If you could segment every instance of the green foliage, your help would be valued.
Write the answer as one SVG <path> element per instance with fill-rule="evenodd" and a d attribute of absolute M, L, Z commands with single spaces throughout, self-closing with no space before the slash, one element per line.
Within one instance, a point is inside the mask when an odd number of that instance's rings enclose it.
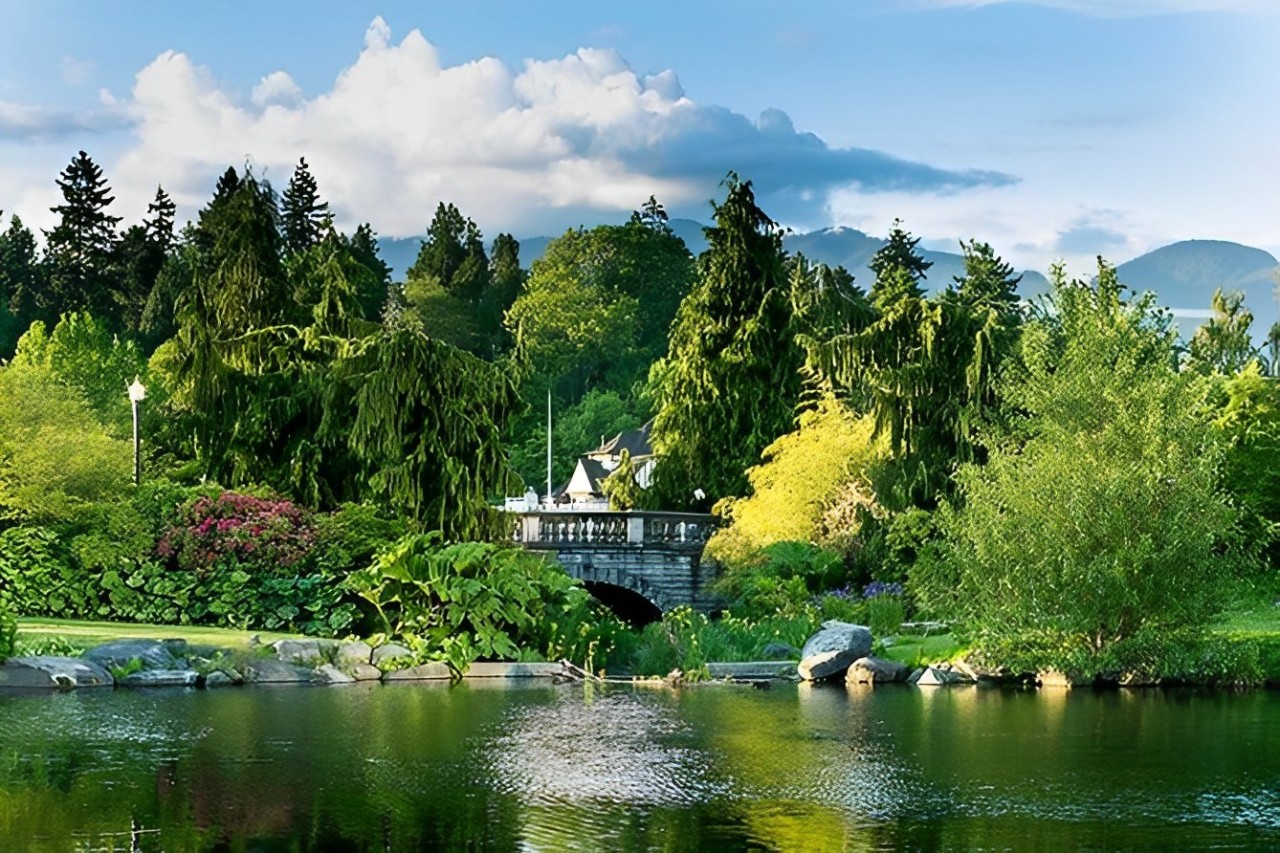
<path fill-rule="evenodd" d="M 47 334 L 45 324 L 38 321 L 19 339 L 12 365 L 26 365 L 47 371 L 59 381 L 80 392 L 99 420 L 113 435 L 123 438 L 130 434 L 132 414 L 126 388 L 135 377 L 147 380 L 146 362 L 137 346 L 110 333 L 104 324 L 87 313 L 70 313 L 62 316 L 51 332 Z"/>
<path fill-rule="evenodd" d="M 130 443 L 109 437 L 80 392 L 56 380 L 50 371 L 26 364 L 17 364 L 0 368 L 0 393 L 7 402 L 0 412 L 0 513 L 8 518 L 50 523 L 74 522 L 93 503 L 107 501 L 120 495 L 129 485 L 132 455 Z"/>
<path fill-rule="evenodd" d="M 47 287 L 35 295 L 37 304 L 49 316 L 56 317 L 65 312 L 86 311 L 101 317 L 112 317 L 118 301 L 119 285 L 112 268 L 119 218 L 106 212 L 114 199 L 101 170 L 84 151 L 80 151 L 59 177 L 57 183 L 64 202 L 51 209 L 60 218 L 54 228 L 47 233 L 45 251 L 48 274 Z"/>
<path fill-rule="evenodd" d="M 748 497 L 723 502 L 716 510 L 730 523 L 715 533 L 708 545 L 707 554 L 731 570 L 753 561 L 759 549 L 783 541 L 809 542 L 850 554 L 858 550 L 860 529 L 867 518 L 883 514 L 865 477 L 881 448 L 873 440 L 871 419 L 859 417 L 832 396 L 824 396 L 814 408 L 801 414 L 797 429 L 777 439 L 763 451 L 761 463 L 746 472 L 752 491 Z"/>
<path fill-rule="evenodd" d="M 4 662 L 6 658 L 13 654 L 15 650 L 17 626 L 16 618 L 3 602 L 0 602 L 0 663 Z"/>
<path fill-rule="evenodd" d="M 1222 482 L 1225 489 L 1237 499 L 1245 513 L 1246 532 L 1263 546 L 1270 565 L 1276 566 L 1280 541 L 1280 389 L 1274 379 L 1264 378 L 1254 362 L 1222 384 L 1226 399 L 1214 421 L 1214 427 L 1227 447 Z"/>
<path fill-rule="evenodd" d="M 1251 362 L 1260 358 L 1260 354 L 1254 345 L 1250 333 L 1253 315 L 1244 305 L 1244 292 L 1236 291 L 1224 294 L 1221 289 L 1216 289 L 1212 298 L 1212 317 L 1195 331 L 1189 346 L 1189 368 L 1229 376 L 1240 372 Z"/>
<path fill-rule="evenodd" d="M 626 511 L 637 507 L 643 497 L 643 491 L 636 478 L 637 471 L 629 451 L 623 448 L 618 465 L 601 484 L 602 493 L 608 498 L 610 511 Z"/>
<path fill-rule="evenodd" d="M 281 214 L 281 225 L 284 247 L 290 254 L 299 254 L 317 244 L 331 227 L 331 220 L 327 203 L 320 200 L 317 183 L 304 158 L 300 158 L 297 166 L 282 197 Z"/>
<path fill-rule="evenodd" d="M 708 662 L 754 661 L 762 659 L 765 647 L 774 642 L 800 647 L 816 628 L 818 624 L 811 614 L 779 615 L 756 619 L 727 616 L 714 620 L 683 605 L 666 613 L 661 621 L 648 624 L 638 637 L 631 637 L 614 659 L 618 666 L 638 676 L 664 676 L 674 669 L 680 669 L 688 679 L 706 678 Z"/>
<path fill-rule="evenodd" d="M 759 551 L 753 561 L 734 568 L 721 576 L 716 582 L 719 592 L 733 600 L 730 610 L 736 615 L 749 618 L 759 618 L 776 615 L 790 617 L 809 612 L 815 596 L 844 585 L 848 579 L 843 555 L 805 542 L 783 542 L 772 543 Z"/>
<path fill-rule="evenodd" d="M 905 617 L 906 611 L 905 604 L 901 595 L 889 593 L 876 594 L 866 598 L 867 625 L 871 629 L 873 636 L 881 637 L 896 634 L 900 629 Z"/>
<path fill-rule="evenodd" d="M 548 656 L 584 660 L 590 648 L 598 648 L 617 624 L 605 619 L 597 630 L 590 598 L 583 587 L 557 566 L 527 551 L 484 543 L 445 544 L 437 533 L 408 535 L 380 554 L 373 565 L 350 576 L 349 587 L 375 607 L 382 631 L 405 642 L 420 659 L 443 660 L 458 674 L 478 659 L 516 659 L 522 647 L 533 648 Z"/>
<path fill-rule="evenodd" d="M 579 456 L 599 446 L 600 442 L 643 423 L 650 417 L 643 402 L 611 390 L 591 390 L 577 403 L 554 413 L 552 432 L 553 460 L 553 480 L 557 487 L 569 479 Z M 540 492 L 545 476 L 546 446 L 545 397 L 542 404 L 533 406 L 513 427 L 512 465 L 527 484 L 534 484 Z"/>
<path fill-rule="evenodd" d="M 802 353 L 794 342 L 797 334 L 780 228 L 757 207 L 750 183 L 729 174 L 726 200 L 715 208 L 716 225 L 706 231 L 709 247 L 700 260 L 700 277 L 681 304 L 671 327 L 667 355 L 652 367 L 649 386 L 655 405 L 654 448 L 662 458 L 653 487 L 657 504 L 672 508 L 706 507 L 721 498 L 746 492 L 745 471 L 778 436 L 790 431 L 794 409 L 800 398 Z"/>
<path fill-rule="evenodd" d="M 1102 264 L 1096 284 L 1058 282 L 1051 298 L 1025 333 L 1020 366 L 1002 391 L 1020 415 L 986 436 L 991 458 L 985 467 L 965 466 L 958 475 L 963 507 L 944 507 L 940 515 L 945 544 L 914 568 L 911 584 L 928 611 L 961 618 L 981 645 L 1037 639 L 1067 653 L 1096 654 L 1143 632 L 1175 631 L 1204 623 L 1222 603 L 1246 547 L 1238 538 L 1237 513 L 1217 488 L 1220 453 L 1204 423 L 1202 401 L 1192 378 L 1175 372 L 1173 338 L 1166 315 L 1153 310 L 1149 296 L 1127 301 L 1112 268 Z"/>

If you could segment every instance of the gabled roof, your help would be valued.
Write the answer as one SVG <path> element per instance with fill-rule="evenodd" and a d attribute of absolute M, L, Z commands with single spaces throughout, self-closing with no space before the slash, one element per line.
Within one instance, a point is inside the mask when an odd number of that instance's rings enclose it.
<path fill-rule="evenodd" d="M 649 436 L 653 421 L 651 420 L 638 429 L 623 431 L 592 452 L 591 456 L 601 456 L 606 455 L 616 457 L 620 456 L 623 450 L 627 450 L 633 460 L 654 455 L 649 440 Z"/>
<path fill-rule="evenodd" d="M 579 458 L 577 465 L 569 481 L 556 492 L 557 496 L 564 495 L 577 477 L 580 469 L 586 477 L 591 493 L 599 495 L 603 495 L 602 487 L 603 481 L 612 473 L 597 460 L 584 456 Z"/>

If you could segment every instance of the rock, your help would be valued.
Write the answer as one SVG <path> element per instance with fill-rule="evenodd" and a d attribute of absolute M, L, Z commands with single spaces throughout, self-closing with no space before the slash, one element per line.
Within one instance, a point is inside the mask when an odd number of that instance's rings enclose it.
<path fill-rule="evenodd" d="M 198 673 L 192 670 L 170 669 L 159 669 L 157 670 L 145 670 L 132 673 L 117 683 L 123 687 L 194 687 L 198 679 Z"/>
<path fill-rule="evenodd" d="M 800 649 L 789 644 L 777 642 L 767 644 L 762 651 L 762 657 L 764 660 L 777 661 L 790 661 L 800 659 Z"/>
<path fill-rule="evenodd" d="M 244 667 L 245 683 L 311 683 L 314 675 L 311 670 L 290 664 L 279 660 L 268 658 L 256 659 Z"/>
<path fill-rule="evenodd" d="M 924 668 L 920 675 L 915 682 L 918 686 L 944 686 L 953 683 L 957 680 L 951 672 L 936 667 L 930 666 Z"/>
<path fill-rule="evenodd" d="M 70 689 L 88 687 L 105 687 L 114 686 L 113 676 L 102 666 L 89 660 L 52 656 L 34 656 L 10 658 L 4 665 L 0 665 L 0 688 L 55 689 Z"/>
<path fill-rule="evenodd" d="M 388 661 L 403 658 L 407 659 L 412 657 L 412 652 L 407 648 L 401 645 L 394 643 L 388 643 L 373 649 L 370 660 L 375 666 L 381 666 L 384 661 Z"/>
<path fill-rule="evenodd" d="M 85 651 L 82 658 L 93 662 L 106 669 L 125 667 L 135 660 L 140 661 L 145 670 L 167 670 L 174 669 L 176 663 L 174 655 L 168 646 L 161 641 L 148 639 L 118 639 Z"/>
<path fill-rule="evenodd" d="M 238 682 L 230 675 L 221 671 L 214 671 L 207 676 L 205 680 L 205 687 L 210 689 L 215 688 L 233 686 Z"/>
<path fill-rule="evenodd" d="M 727 663 L 713 662 L 707 664 L 708 672 L 713 679 L 727 678 L 749 680 L 794 678 L 796 674 L 796 665 L 787 659 L 782 661 L 728 662 Z"/>
<path fill-rule="evenodd" d="M 316 666 L 322 663 L 337 645 L 335 641 L 313 639 L 291 640 L 287 639 L 278 641 L 271 646 L 279 660 L 288 663 L 306 666 Z"/>
<path fill-rule="evenodd" d="M 452 675 L 447 665 L 441 662 L 430 662 L 400 670 L 387 671 L 381 678 L 385 681 L 402 681 L 451 679 Z"/>
<path fill-rule="evenodd" d="M 372 660 L 373 649 L 370 645 L 362 641 L 343 642 L 338 648 L 336 656 L 336 663 L 353 665 L 362 664 L 369 664 Z"/>
<path fill-rule="evenodd" d="M 801 652 L 801 661 L 798 668 L 799 676 L 805 680 L 818 680 L 843 675 L 853 662 L 870 654 L 873 636 L 867 627 L 832 620 L 823 623 L 822 629 L 807 640 Z"/>
<path fill-rule="evenodd" d="M 316 680 L 320 683 L 333 685 L 336 684 L 352 684 L 356 682 L 355 678 L 343 672 L 332 664 L 324 664 L 315 669 Z"/>
<path fill-rule="evenodd" d="M 350 670 L 350 674 L 356 681 L 368 681 L 381 679 L 383 675 L 381 670 L 371 664 L 365 663 L 353 665 Z"/>
<path fill-rule="evenodd" d="M 903 682 L 907 679 L 909 672 L 906 666 L 898 662 L 872 657 L 863 657 L 854 662 L 846 672 L 846 683 L 886 683 Z"/>

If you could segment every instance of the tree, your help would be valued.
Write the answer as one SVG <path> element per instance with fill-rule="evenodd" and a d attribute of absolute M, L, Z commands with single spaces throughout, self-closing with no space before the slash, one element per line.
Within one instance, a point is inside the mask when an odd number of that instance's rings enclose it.
<path fill-rule="evenodd" d="M 344 238 L 351 257 L 367 271 L 367 275 L 360 276 L 356 284 L 357 295 L 364 317 L 371 320 L 379 319 L 388 297 L 388 289 L 391 285 L 391 269 L 380 257 L 376 234 L 369 223 L 362 223 L 349 238 Z"/>
<path fill-rule="evenodd" d="M 1215 290 L 1212 299 L 1212 317 L 1197 329 L 1189 345 L 1189 365 L 1200 370 L 1228 375 L 1234 375 L 1260 356 L 1249 335 L 1254 315 L 1244 306 L 1244 294 L 1240 290 L 1225 294 L 1220 288 Z"/>
<path fill-rule="evenodd" d="M 709 248 L 700 261 L 700 277 L 680 305 L 671 328 L 667 354 L 651 369 L 650 386 L 656 412 L 653 434 L 654 448 L 661 460 L 655 472 L 654 498 L 666 507 L 707 507 L 720 498 L 745 492 L 745 470 L 776 437 L 790 431 L 794 410 L 800 398 L 802 353 L 796 345 L 781 229 L 757 207 L 751 185 L 731 173 L 726 180 L 727 199 L 715 207 L 715 226 L 706 230 Z"/>
<path fill-rule="evenodd" d="M 1010 372 L 1001 392 L 1017 416 L 983 434 L 990 456 L 986 466 L 964 465 L 958 476 L 962 505 L 942 509 L 945 546 L 937 559 L 917 568 L 912 580 L 921 601 L 934 612 L 958 619 L 981 646 L 1037 649 L 1042 657 L 1029 665 L 1074 666 L 1092 675 L 1108 651 L 1122 649 L 1126 643 L 1203 625 L 1223 600 L 1223 585 L 1240 563 L 1237 514 L 1217 487 L 1220 455 L 1202 417 L 1201 393 L 1193 377 L 1176 372 L 1175 338 L 1168 315 L 1154 309 L 1151 295 L 1128 301 L 1112 268 L 1100 262 L 1097 284 L 1056 280 L 1051 298 L 1025 330 L 1017 369 Z"/>
<path fill-rule="evenodd" d="M 295 254 L 303 252 L 320 241 L 331 225 L 328 203 L 320 200 L 317 183 L 304 158 L 301 158 L 282 196 L 281 214 L 284 248 L 287 253 Z"/>
<path fill-rule="evenodd" d="M 50 209 L 59 217 L 58 224 L 46 234 L 45 256 L 49 269 L 48 288 L 37 296 L 37 303 L 53 317 L 67 311 L 86 310 L 103 317 L 113 317 L 118 295 L 111 273 L 116 239 L 116 227 L 122 218 L 108 214 L 107 209 L 114 200 L 101 169 L 81 150 L 61 174 L 57 182 L 64 203 Z"/>
<path fill-rule="evenodd" d="M 454 205 L 440 202 L 428 227 L 427 239 L 423 241 L 414 264 L 406 271 L 406 280 L 434 279 L 448 292 L 456 289 L 455 277 L 469 255 L 465 243 L 470 231 L 475 229 L 474 223 L 464 217 Z"/>
<path fill-rule="evenodd" d="M 123 328 L 131 332 L 141 332 L 146 308 L 174 240 L 174 219 L 176 207 L 163 188 L 157 188 L 155 199 L 148 205 L 148 216 L 141 225 L 135 225 L 126 230 L 116 247 L 114 264 L 119 285 Z"/>
<path fill-rule="evenodd" d="M 42 313 L 36 299 L 44 290 L 44 269 L 39 263 L 35 238 L 31 231 L 25 227 L 17 215 L 12 215 L 8 229 L 0 235 L 0 357 L 11 356 L 19 336 Z"/>

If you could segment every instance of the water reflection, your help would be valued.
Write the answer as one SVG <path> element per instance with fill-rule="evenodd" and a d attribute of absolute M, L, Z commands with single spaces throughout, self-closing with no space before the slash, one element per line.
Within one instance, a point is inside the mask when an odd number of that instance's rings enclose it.
<path fill-rule="evenodd" d="M 870 850 L 909 848 L 1276 848 L 1280 841 L 1280 701 L 1276 694 L 1027 692 L 963 689 L 784 687 L 761 691 L 727 688 L 606 690 L 588 698 L 580 687 L 366 686 L 348 689 L 110 692 L 0 698 L 0 850 L 127 849 L 128 831 L 136 820 L 141 850 L 302 849 L 695 850 L 699 849 Z"/>

